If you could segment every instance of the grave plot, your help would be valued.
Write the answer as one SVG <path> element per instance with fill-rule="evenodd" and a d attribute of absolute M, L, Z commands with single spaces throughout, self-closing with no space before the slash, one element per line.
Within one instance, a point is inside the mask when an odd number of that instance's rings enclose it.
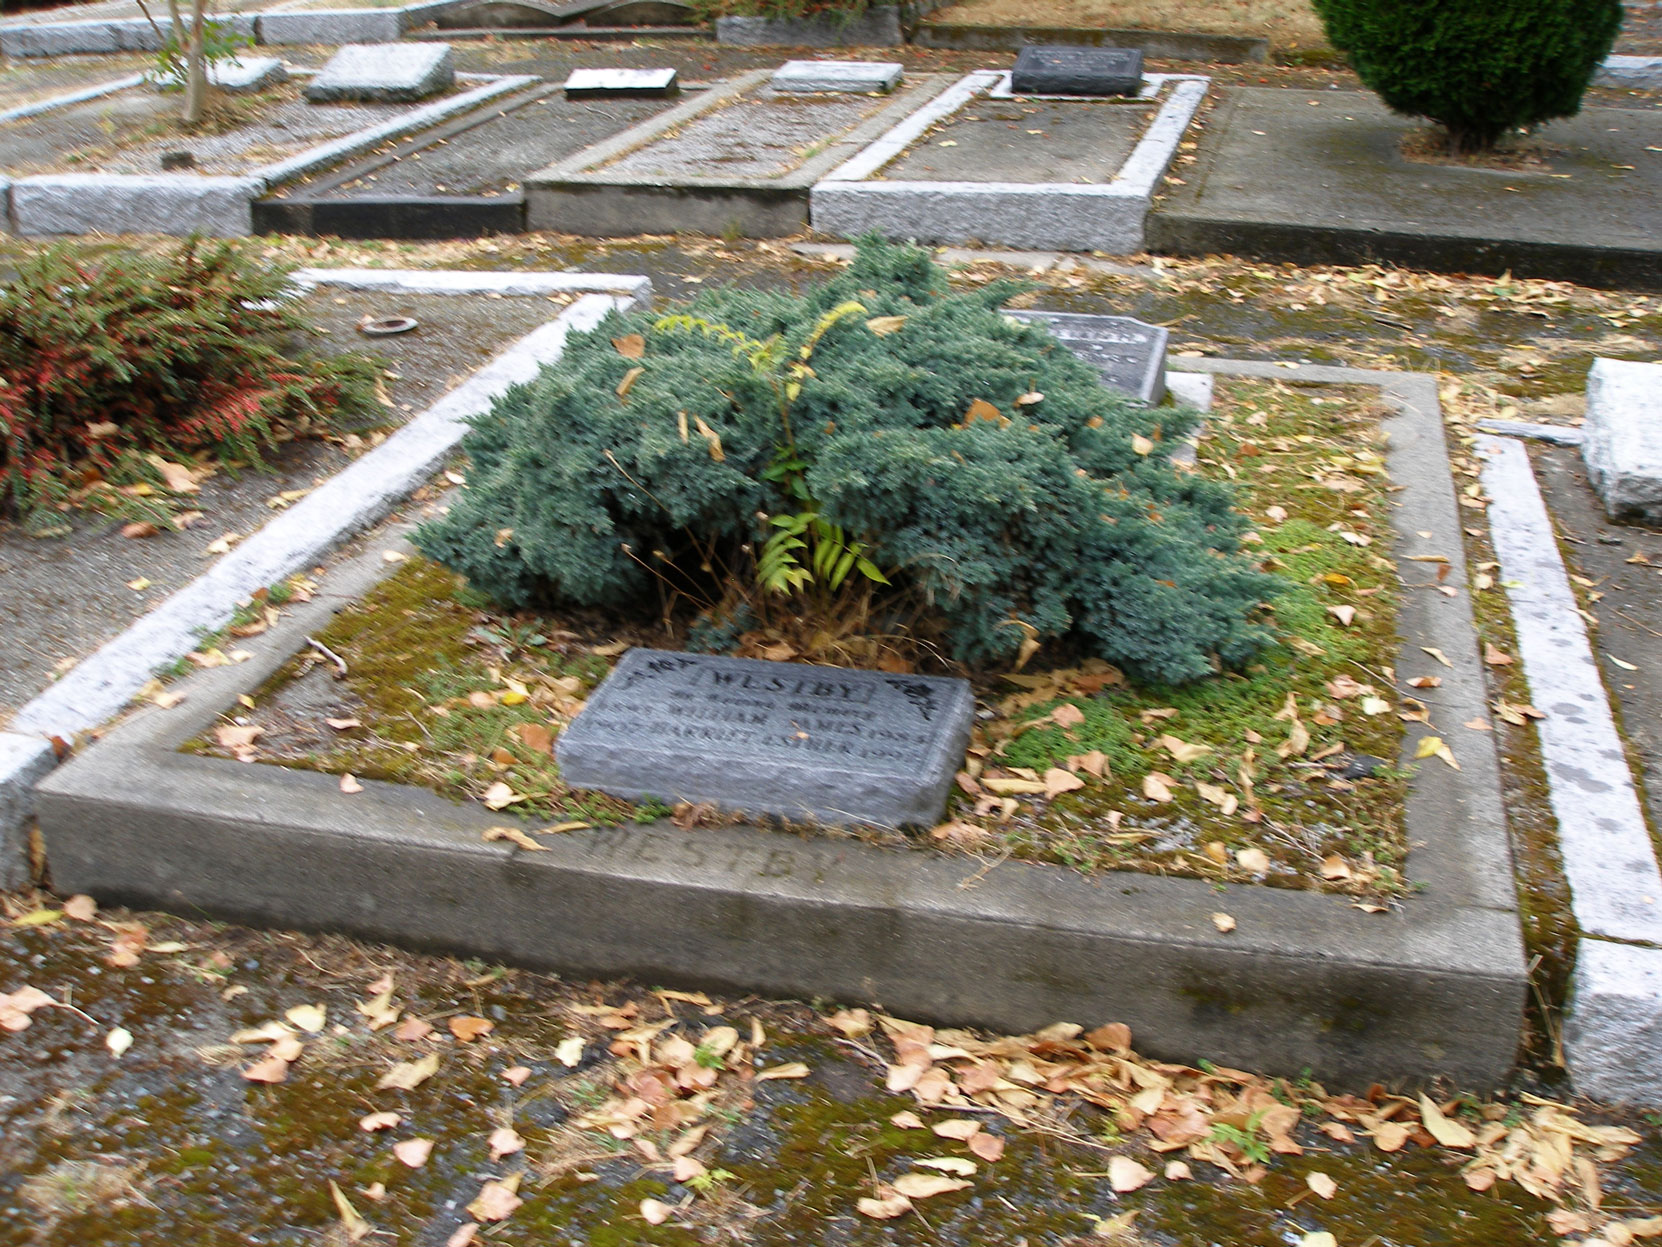
<path fill-rule="evenodd" d="M 132 78 L 154 68 L 154 58 L 145 55 L 129 54 L 48 61 L 17 61 L 9 59 L 0 64 L 0 120 L 9 119 L 15 110 L 42 105 L 65 96 Z"/>
<path fill-rule="evenodd" d="M 529 228 L 601 236 L 688 231 L 756 237 L 787 236 L 807 225 L 809 188 L 823 175 L 951 85 L 948 75 L 915 75 L 890 97 L 843 93 L 801 94 L 771 88 L 769 71 L 759 70 L 742 76 L 533 175 L 525 182 Z"/>
<path fill-rule="evenodd" d="M 1341 403 L 1327 431 L 1347 446 L 1304 448 L 1246 388 L 1200 456 L 1209 469 L 1257 478 L 1284 439 L 1300 503 L 1246 495 L 1267 558 L 1283 564 L 1291 587 L 1279 606 L 1314 651 L 1289 658 L 1298 688 L 1269 689 L 1250 678 L 1124 694 L 1106 666 L 1016 673 L 981 724 L 942 835 L 884 842 L 723 824 L 691 803 L 672 824 L 666 804 L 562 787 L 547 752 L 623 651 L 660 639 L 650 622 L 608 633 L 591 618 L 486 615 L 454 597 L 455 576 L 414 558 L 392 533 L 248 644 L 249 661 L 194 676 L 174 709 L 147 711 L 43 784 L 39 814 L 59 886 L 113 900 L 167 903 L 282 925 L 336 929 L 563 970 L 882 1003 L 905 1014 L 1018 1029 L 1038 1018 L 1125 1019 L 1152 1049 L 1345 1081 L 1445 1073 L 1468 1085 L 1492 1085 L 1512 1063 L 1526 983 L 1492 739 L 1455 730 L 1487 709 L 1469 602 L 1437 591 L 1436 567 L 1464 584 L 1458 510 L 1431 377 L 1192 360 L 1212 378 L 1351 387 L 1309 398 Z M 762 684 L 687 682 L 678 724 L 734 733 L 768 696 L 824 703 L 817 713 L 786 704 L 807 740 L 838 742 L 877 713 L 824 668 L 776 665 L 786 650 L 764 655 Z M 1381 399 L 1382 462 L 1359 456 L 1357 390 Z M 662 444 L 715 459 L 719 436 L 690 422 L 684 444 L 670 422 Z M 1260 857 L 1210 842 L 1215 818 L 1252 828 Z M 651 347 L 622 336 L 612 372 L 651 365 Z M 1355 873 L 1390 863 L 1400 886 L 1354 893 Z M 877 725 L 893 727 L 930 698 L 900 691 Z M 1387 794 L 1375 825 L 1344 813 L 1363 791 Z M 1330 844 L 1304 825 L 1318 792 L 1332 810 Z M 1348 673 L 1381 666 L 1381 644 L 1403 688 Z M 765 762 L 732 761 L 731 778 L 765 782 Z M 956 838 L 979 859 L 936 850 Z M 1057 852 L 1018 853 L 1023 837 Z M 636 371 L 619 391 L 648 393 Z M 484 543 L 516 541 L 511 523 Z"/>
<path fill-rule="evenodd" d="M 177 128 L 178 97 L 141 82 L 103 96 L 0 123 L 13 230 L 35 236 L 97 232 L 234 235 L 252 232 L 251 201 L 270 189 L 398 137 L 466 113 L 496 97 L 529 85 L 529 77 L 493 77 L 461 83 L 421 103 L 309 102 L 301 77 L 249 95 L 226 95 L 219 102 L 218 120 L 203 134 L 184 135 Z"/>
<path fill-rule="evenodd" d="M 376 422 L 294 441 L 268 452 L 259 470 L 228 471 L 210 462 L 184 457 L 186 491 L 172 499 L 175 510 L 188 516 L 189 527 L 135 538 L 122 533 L 136 512 L 102 513 L 93 508 L 63 515 L 51 533 L 28 536 L 16 525 L 0 530 L 0 561 L 6 568 L 4 592 L 0 594 L 0 722 L 7 719 L 49 684 L 64 667 L 111 639 L 158 603 L 202 573 L 215 542 L 235 544 L 290 507 L 515 340 L 558 315 L 572 295 L 527 294 L 471 299 L 396 290 L 361 291 L 319 286 L 302 296 L 301 313 L 314 328 L 312 349 L 327 355 L 360 350 L 384 360 L 384 413 Z M 413 317 L 416 327 L 396 336 L 371 340 L 357 329 L 361 321 Z"/>
<path fill-rule="evenodd" d="M 1208 79 L 1177 75 L 1148 74 L 1137 98 L 1011 96 L 1009 72 L 983 71 L 971 74 L 817 184 L 812 192 L 812 221 L 816 230 L 851 239 L 874 229 L 889 236 L 951 245 L 978 242 L 1016 247 L 1133 253 L 1143 250 L 1143 223 L 1155 188 L 1206 91 Z"/>
<path fill-rule="evenodd" d="M 525 181 L 532 173 L 656 116 L 675 103 L 667 99 L 599 97 L 569 100 L 561 83 L 543 83 L 503 99 L 475 114 L 452 121 L 311 181 L 296 184 L 253 204 L 254 224 L 258 232 L 310 233 L 351 237 L 438 238 L 525 230 Z"/>

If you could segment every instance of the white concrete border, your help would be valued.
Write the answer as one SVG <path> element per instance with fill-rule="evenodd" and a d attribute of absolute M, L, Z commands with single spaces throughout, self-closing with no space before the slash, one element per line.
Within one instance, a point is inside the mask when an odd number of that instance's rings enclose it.
<path fill-rule="evenodd" d="M 34 783 L 54 765 L 50 737 L 72 741 L 77 734 L 98 727 L 122 709 L 157 668 L 177 660 L 196 646 L 202 634 L 224 625 L 250 594 L 312 564 L 350 535 L 378 521 L 438 468 L 466 432 L 467 423 L 510 387 L 532 380 L 542 366 L 559 358 L 569 334 L 595 327 L 610 311 L 650 304 L 650 279 L 599 274 L 591 283 L 581 274 L 461 274 L 461 282 L 442 272 L 429 273 L 425 282 L 411 272 L 394 273 L 405 285 L 376 285 L 377 272 L 361 288 L 394 288 L 429 293 L 499 293 L 528 278 L 564 279 L 532 293 L 554 290 L 581 294 L 548 323 L 521 338 L 382 443 L 268 523 L 201 576 L 165 600 L 20 709 L 8 731 L 0 732 L 0 885 L 17 888 L 27 880 L 26 835 Z M 305 270 L 308 283 L 354 285 L 367 277 L 364 270 Z"/>
<path fill-rule="evenodd" d="M 252 39 L 257 45 L 340 44 L 355 42 L 391 42 L 448 9 L 462 7 L 474 0 L 425 0 L 419 3 L 381 9 L 352 8 L 306 9 L 277 6 L 263 12 L 216 15 L 214 20 L 228 24 L 239 34 Z M 154 26 L 141 16 L 60 22 L 0 22 L 0 53 L 24 58 L 122 51 L 154 51 L 161 45 Z"/>
<path fill-rule="evenodd" d="M 1574 917 L 1581 931 L 1565 1033 L 1566 1060 L 1579 1092 L 1602 1099 L 1662 1104 L 1662 946 L 1662 874 L 1600 673 L 1524 443 L 1510 438 L 1479 436 L 1490 527 L 1514 619 L 1519 654 L 1534 703 L 1547 714 L 1538 727 Z"/>
<path fill-rule="evenodd" d="M 291 273 L 291 279 L 301 290 L 326 285 L 353 290 L 398 293 L 474 295 L 490 294 L 535 296 L 565 293 L 606 293 L 633 298 L 640 307 L 651 305 L 650 277 L 599 273 L 467 271 L 460 270 L 354 269 L 347 270 L 304 268 Z"/>
<path fill-rule="evenodd" d="M 1594 77 L 1595 85 L 1611 87 L 1653 90 L 1662 89 L 1662 56 L 1645 56 L 1613 55 L 1606 58 Z"/>
<path fill-rule="evenodd" d="M 851 239 L 874 229 L 888 237 L 947 244 L 982 243 L 1016 247 L 1134 254 L 1144 250 L 1144 221 L 1155 190 L 1208 89 L 1210 78 L 1196 75 L 1144 75 L 1158 89 L 1170 83 L 1171 92 L 1113 181 L 1105 184 L 895 181 L 872 181 L 881 168 L 895 159 L 925 132 L 978 96 L 1008 83 L 1009 71 L 976 71 L 921 109 L 813 186 L 810 198 L 811 224 L 818 231 Z"/>
<path fill-rule="evenodd" d="M 145 72 L 132 75 L 19 106 L 0 112 L 0 124 L 31 117 L 142 85 L 149 77 Z"/>
<path fill-rule="evenodd" d="M 260 167 L 243 176 L 208 176 L 186 173 L 146 175 L 90 173 L 39 175 L 12 181 L 10 202 L 12 228 L 18 235 L 40 237 L 104 233 L 153 233 L 180 236 L 199 233 L 222 237 L 241 236 L 252 233 L 252 202 L 273 188 L 322 168 L 332 166 L 392 139 L 420 131 L 537 81 L 533 75 L 499 76 L 474 89 L 434 103 L 410 109 L 396 117 Z"/>

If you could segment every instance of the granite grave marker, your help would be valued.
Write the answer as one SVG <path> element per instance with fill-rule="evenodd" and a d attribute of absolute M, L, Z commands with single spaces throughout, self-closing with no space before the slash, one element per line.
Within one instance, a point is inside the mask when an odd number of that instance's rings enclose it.
<path fill-rule="evenodd" d="M 1025 321 L 1042 321 L 1060 342 L 1097 369 L 1104 383 L 1152 405 L 1165 398 L 1165 364 L 1168 330 L 1125 317 L 1033 310 L 1006 310 L 1005 315 Z"/>
<path fill-rule="evenodd" d="M 572 100 L 595 98 L 667 98 L 679 95 L 680 87 L 677 70 L 670 68 L 647 69 L 574 69 L 564 84 L 565 99 Z"/>
<path fill-rule="evenodd" d="M 400 43 L 396 44 L 350 44 L 339 49 L 304 90 L 306 100 L 316 103 L 347 102 L 400 103 L 417 101 L 452 88 L 455 80 L 452 51 L 447 43 Z"/>
<path fill-rule="evenodd" d="M 879 62 L 792 60 L 787 62 L 772 75 L 771 85 L 775 91 L 793 93 L 841 92 L 846 93 L 891 93 L 903 79 L 904 67 L 901 63 Z"/>
<path fill-rule="evenodd" d="M 1101 96 L 1137 94 L 1142 84 L 1142 52 L 1134 49 L 1056 46 L 1028 46 L 1021 50 L 1012 71 L 1011 92 L 1018 95 Z"/>
<path fill-rule="evenodd" d="M 962 764 L 974 713 L 974 696 L 966 680 L 793 664 L 636 648 L 627 653 L 557 740 L 556 756 L 566 783 L 631 799 L 705 803 L 753 815 L 896 827 L 938 823 L 954 776 Z"/>

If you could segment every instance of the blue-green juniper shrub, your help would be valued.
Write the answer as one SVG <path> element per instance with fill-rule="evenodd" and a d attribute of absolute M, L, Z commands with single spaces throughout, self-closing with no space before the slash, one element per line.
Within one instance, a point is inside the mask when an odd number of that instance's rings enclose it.
<path fill-rule="evenodd" d="M 591 607 L 649 615 L 667 584 L 714 603 L 735 583 L 757 600 L 755 562 L 774 516 L 811 509 L 862 548 L 886 582 L 852 576 L 843 590 L 875 594 L 874 620 L 918 614 L 950 657 L 969 666 L 1010 662 L 1028 637 L 1108 660 L 1138 678 L 1180 684 L 1246 663 L 1271 637 L 1258 614 L 1273 584 L 1239 549 L 1245 521 L 1232 510 L 1228 486 L 1173 468 L 1168 451 L 1193 424 L 1192 412 L 1149 408 L 1109 390 L 1043 328 L 1002 316 L 1008 284 L 955 294 L 922 250 L 865 240 L 850 268 L 806 295 L 735 289 L 705 291 L 675 320 L 644 312 L 612 315 L 592 333 L 573 335 L 561 360 L 505 395 L 466 435 L 470 481 L 444 516 L 421 527 L 415 544 L 507 607 Z M 844 598 L 820 599 L 833 614 Z"/>

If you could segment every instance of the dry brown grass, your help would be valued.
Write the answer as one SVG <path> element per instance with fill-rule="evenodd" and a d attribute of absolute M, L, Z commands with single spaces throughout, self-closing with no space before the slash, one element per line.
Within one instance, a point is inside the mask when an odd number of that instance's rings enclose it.
<path fill-rule="evenodd" d="M 1242 35 L 1268 38 L 1274 48 L 1309 48 L 1325 45 L 1322 24 L 1307 0 L 1076 0 L 967 0 L 936 11 L 933 20 L 951 23 L 1141 29 Z"/>

